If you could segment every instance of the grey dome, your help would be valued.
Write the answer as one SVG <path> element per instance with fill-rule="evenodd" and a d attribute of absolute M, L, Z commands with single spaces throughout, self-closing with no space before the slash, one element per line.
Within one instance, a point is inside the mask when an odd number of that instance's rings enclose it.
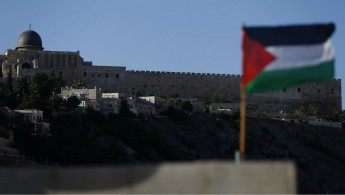
<path fill-rule="evenodd" d="M 41 37 L 40 37 L 38 33 L 32 30 L 28 30 L 24 32 L 19 36 L 17 44 L 17 50 L 20 49 L 30 49 L 39 50 L 43 50 Z"/>

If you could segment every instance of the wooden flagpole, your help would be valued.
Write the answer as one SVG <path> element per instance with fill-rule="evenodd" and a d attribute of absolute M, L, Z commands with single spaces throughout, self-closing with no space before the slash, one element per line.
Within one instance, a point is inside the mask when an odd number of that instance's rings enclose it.
<path fill-rule="evenodd" d="M 241 95 L 241 107 L 240 124 L 240 155 L 242 160 L 246 159 L 245 158 L 245 140 L 246 118 L 246 95 L 244 91 L 243 91 Z"/>
<path fill-rule="evenodd" d="M 242 160 L 245 160 L 245 141 L 246 117 L 246 96 L 245 89 L 242 89 L 241 94 L 241 105 L 240 110 L 241 108 L 240 115 L 240 140 L 239 144 L 240 150 L 240 155 Z M 243 57 L 242 61 L 243 65 L 242 66 L 243 70 L 242 77 L 242 82 L 243 82 L 246 66 L 245 55 L 246 47 L 245 38 L 245 34 L 243 37 Z M 245 24 L 242 24 L 242 30 L 245 31 Z"/>

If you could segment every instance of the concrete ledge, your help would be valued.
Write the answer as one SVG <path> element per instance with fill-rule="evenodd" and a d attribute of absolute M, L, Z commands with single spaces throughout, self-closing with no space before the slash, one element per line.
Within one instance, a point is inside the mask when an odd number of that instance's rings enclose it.
<path fill-rule="evenodd" d="M 150 194 L 224 194 L 243 194 L 247 193 L 254 194 L 295 194 L 297 189 L 296 184 L 296 176 L 295 167 L 292 162 L 246 162 L 238 165 L 233 162 L 219 161 L 201 161 L 199 162 L 177 163 L 168 163 L 153 165 L 145 165 L 102 167 L 87 167 L 47 169 L 4 169 L 0 170 L 0 193 L 15 193 L 19 194 L 28 193 L 58 193 L 62 194 L 79 193 L 92 193 L 97 194 L 104 193 L 139 194 L 143 193 Z"/>

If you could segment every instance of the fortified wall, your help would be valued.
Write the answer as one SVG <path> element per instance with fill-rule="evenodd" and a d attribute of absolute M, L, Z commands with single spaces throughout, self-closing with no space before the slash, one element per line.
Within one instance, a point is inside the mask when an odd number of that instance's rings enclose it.
<path fill-rule="evenodd" d="M 128 86 L 134 88 L 134 92 L 139 92 L 144 95 L 167 96 L 176 94 L 180 97 L 193 98 L 209 98 L 216 94 L 220 97 L 225 95 L 230 98 L 231 103 L 240 103 L 240 83 L 241 75 L 198 73 L 164 72 L 154 71 L 131 71 L 126 72 Z M 341 79 L 320 83 L 312 83 L 286 89 L 271 92 L 259 93 L 247 96 L 247 104 L 258 103 L 259 107 L 269 111 L 277 110 L 285 112 L 293 112 L 302 106 L 307 106 L 312 105 L 318 108 L 320 114 L 330 114 L 341 110 L 342 106 L 341 99 Z"/>
<path fill-rule="evenodd" d="M 259 93 L 253 95 L 247 96 L 247 103 L 250 104 L 254 102 L 258 103 L 260 107 L 266 110 L 277 110 L 285 112 L 293 112 L 302 106 L 306 107 L 310 105 L 314 106 L 318 108 L 319 114 L 331 114 L 342 110 L 341 91 L 341 79 L 336 79 L 330 82 L 316 83 L 311 83 L 295 87 L 271 92 Z"/>
<path fill-rule="evenodd" d="M 231 100 L 236 101 L 240 101 L 240 75 L 200 73 L 190 73 L 170 72 L 148 71 L 127 71 L 126 75 L 128 82 L 129 87 L 133 87 L 135 91 L 137 91 L 144 95 L 150 95 L 165 96 L 177 94 L 179 97 L 194 98 L 208 98 L 214 95 L 222 96 L 227 95 Z"/>

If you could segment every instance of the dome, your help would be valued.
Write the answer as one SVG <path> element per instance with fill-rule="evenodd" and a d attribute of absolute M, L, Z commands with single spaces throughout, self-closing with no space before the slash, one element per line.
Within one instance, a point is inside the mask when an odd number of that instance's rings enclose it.
<path fill-rule="evenodd" d="M 28 30 L 24 32 L 19 36 L 17 45 L 16 50 L 43 50 L 41 37 L 40 37 L 38 33 L 32 30 Z"/>

